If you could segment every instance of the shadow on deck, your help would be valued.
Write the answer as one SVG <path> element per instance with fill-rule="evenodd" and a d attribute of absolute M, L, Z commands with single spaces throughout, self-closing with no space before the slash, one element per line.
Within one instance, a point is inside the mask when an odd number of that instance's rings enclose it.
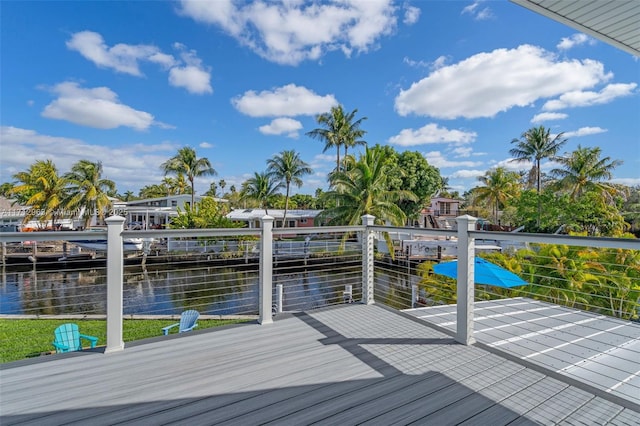
<path fill-rule="evenodd" d="M 456 344 L 449 336 L 405 315 L 382 306 L 354 304 L 280 317 L 271 325 L 249 324 L 195 332 L 175 338 L 157 339 L 128 347 L 122 352 L 109 354 L 85 353 L 74 356 L 57 356 L 38 362 L 7 364 L 0 372 L 1 424 L 59 424 L 89 422 L 93 425 L 125 423 L 254 424 L 410 424 L 545 424 L 582 421 L 594 424 L 633 424 L 639 413 L 476 347 Z"/>

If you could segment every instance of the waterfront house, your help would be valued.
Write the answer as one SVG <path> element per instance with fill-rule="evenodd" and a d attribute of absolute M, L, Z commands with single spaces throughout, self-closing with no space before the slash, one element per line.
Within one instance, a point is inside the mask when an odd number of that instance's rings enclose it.
<path fill-rule="evenodd" d="M 287 225 L 288 228 L 301 228 L 317 226 L 316 222 L 316 218 L 322 210 L 303 210 L 293 209 L 287 211 L 286 215 Z M 260 220 L 265 214 L 265 210 L 261 208 L 250 208 L 248 209 L 235 209 L 225 216 L 230 220 L 243 223 L 249 228 L 260 228 Z M 274 225 L 277 229 L 283 227 L 284 213 L 284 209 L 268 209 L 268 214 L 275 219 Z"/>
<path fill-rule="evenodd" d="M 172 217 L 178 216 L 178 209 L 184 211 L 191 203 L 191 194 L 182 194 L 180 195 L 170 195 L 165 197 L 151 198 L 129 201 L 129 202 L 114 204 L 114 210 L 124 210 L 116 213 L 126 218 L 126 227 L 133 230 L 141 230 L 165 228 L 170 222 Z M 195 195 L 194 199 L 196 203 L 201 201 L 204 197 Z M 228 202 L 228 200 L 219 198 L 213 198 L 217 202 Z"/>

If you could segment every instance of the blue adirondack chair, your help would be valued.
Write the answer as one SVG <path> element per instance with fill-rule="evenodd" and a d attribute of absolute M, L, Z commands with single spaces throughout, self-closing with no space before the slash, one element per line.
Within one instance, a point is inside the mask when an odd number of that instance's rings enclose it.
<path fill-rule="evenodd" d="M 61 325 L 55 329 L 54 333 L 55 339 L 53 343 L 57 353 L 62 353 L 82 350 L 82 346 L 81 339 L 89 340 L 91 348 L 95 348 L 98 341 L 97 337 L 81 334 L 79 331 L 78 325 L 73 323 L 67 323 Z"/>
<path fill-rule="evenodd" d="M 200 314 L 197 310 L 186 310 L 181 315 L 180 322 L 173 324 L 162 329 L 164 335 L 168 335 L 170 329 L 174 327 L 179 326 L 179 333 L 187 332 L 192 330 L 198 326 L 197 321 Z"/>

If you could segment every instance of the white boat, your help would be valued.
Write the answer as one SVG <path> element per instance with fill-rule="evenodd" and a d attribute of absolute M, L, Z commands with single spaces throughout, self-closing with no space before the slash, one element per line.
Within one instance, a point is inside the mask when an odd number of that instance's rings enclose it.
<path fill-rule="evenodd" d="M 409 256 L 438 258 L 447 257 L 457 257 L 457 239 L 445 240 L 431 240 L 417 239 L 415 240 L 405 240 L 401 241 L 401 251 Z M 475 252 L 499 252 L 503 249 L 501 246 L 492 244 L 475 244 Z"/>
<path fill-rule="evenodd" d="M 396 245 L 395 249 L 405 255 L 412 257 L 439 258 L 453 258 L 457 257 L 457 238 L 449 239 L 406 239 L 396 240 Z M 475 247 L 476 252 L 498 252 L 502 251 L 502 247 L 496 244 L 476 244 Z M 380 238 L 377 242 L 378 251 L 382 253 L 389 253 L 388 247 L 384 239 Z"/>
<path fill-rule="evenodd" d="M 107 240 L 72 240 L 74 241 L 69 241 L 79 247 L 96 251 L 107 251 Z M 128 238 L 123 240 L 123 251 L 142 251 L 145 243 L 144 239 L 140 238 Z"/>

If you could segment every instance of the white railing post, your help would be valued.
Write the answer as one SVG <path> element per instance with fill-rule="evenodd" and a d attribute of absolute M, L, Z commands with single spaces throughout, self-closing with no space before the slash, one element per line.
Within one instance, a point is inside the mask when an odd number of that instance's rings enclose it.
<path fill-rule="evenodd" d="M 283 312 L 283 284 L 277 284 L 276 287 L 276 313 L 280 314 L 281 313 Z"/>
<path fill-rule="evenodd" d="M 415 308 L 417 307 L 418 297 L 418 285 L 414 284 L 413 284 L 411 288 L 412 289 L 411 294 L 411 308 Z"/>
<path fill-rule="evenodd" d="M 122 232 L 124 228 L 125 218 L 120 216 L 111 216 L 104 221 L 107 223 L 107 322 L 106 326 L 107 330 L 107 339 L 105 353 L 121 351 L 124 349 L 123 334 L 123 261 L 124 254 Z"/>
<path fill-rule="evenodd" d="M 366 304 L 374 304 L 374 236 L 373 232 L 369 227 L 373 226 L 374 224 L 375 217 L 371 215 L 362 215 L 362 222 L 365 227 L 362 237 L 362 302 Z"/>
<path fill-rule="evenodd" d="M 272 246 L 273 242 L 273 235 L 272 233 L 274 218 L 270 216 L 266 215 L 261 219 L 262 225 L 262 231 L 260 243 L 259 298 L 259 324 L 268 324 L 273 322 L 272 315 L 272 290 L 273 250 Z"/>
<path fill-rule="evenodd" d="M 458 253 L 457 270 L 457 330 L 455 340 L 462 344 L 469 345 L 476 342 L 473 336 L 474 306 L 474 274 L 475 242 L 474 238 L 470 237 L 468 232 L 475 230 L 477 219 L 469 215 L 465 215 L 456 218 L 458 233 L 458 238 L 457 249 Z"/>

